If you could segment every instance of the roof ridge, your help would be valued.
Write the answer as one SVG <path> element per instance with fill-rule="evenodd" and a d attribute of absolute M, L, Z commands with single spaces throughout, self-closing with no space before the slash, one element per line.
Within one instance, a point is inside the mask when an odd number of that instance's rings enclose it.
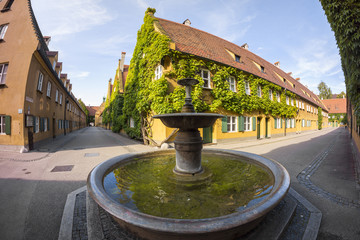
<path fill-rule="evenodd" d="M 28 5 L 31 21 L 36 35 L 41 46 L 42 50 L 47 51 L 49 51 L 49 49 L 46 43 L 45 44 L 44 36 L 43 36 L 39 26 L 36 19 L 34 12 L 32 7 L 31 0 L 28 0 Z"/>

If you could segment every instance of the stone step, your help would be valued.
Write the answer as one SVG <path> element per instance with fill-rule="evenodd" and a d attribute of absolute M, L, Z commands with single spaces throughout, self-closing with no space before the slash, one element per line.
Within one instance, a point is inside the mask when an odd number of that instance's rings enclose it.
<path fill-rule="evenodd" d="M 239 240 L 260 240 L 264 239 L 271 240 L 278 240 L 285 230 L 290 222 L 295 212 L 297 206 L 297 202 L 288 194 L 279 204 L 278 206 L 271 211 L 259 225 L 258 227 L 249 233 L 245 236 L 238 239 Z"/>

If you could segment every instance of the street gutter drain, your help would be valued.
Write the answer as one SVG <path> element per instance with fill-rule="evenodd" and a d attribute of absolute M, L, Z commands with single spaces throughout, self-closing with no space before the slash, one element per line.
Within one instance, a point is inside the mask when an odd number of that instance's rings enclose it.
<path fill-rule="evenodd" d="M 73 169 L 74 165 L 65 165 L 61 166 L 56 166 L 50 171 L 53 172 L 62 172 L 71 171 Z"/>
<path fill-rule="evenodd" d="M 95 157 L 101 155 L 98 153 L 85 153 L 84 157 Z"/>

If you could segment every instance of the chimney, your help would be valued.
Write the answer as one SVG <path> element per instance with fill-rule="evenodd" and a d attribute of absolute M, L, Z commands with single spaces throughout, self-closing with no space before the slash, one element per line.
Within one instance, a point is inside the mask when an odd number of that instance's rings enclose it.
<path fill-rule="evenodd" d="M 300 81 L 300 78 L 297 78 L 294 80 L 299 81 Z"/>
<path fill-rule="evenodd" d="M 123 72 L 124 66 L 124 64 L 126 52 L 122 52 L 121 54 L 120 65 L 119 67 L 121 72 Z"/>
<path fill-rule="evenodd" d="M 279 62 L 275 62 L 274 65 L 279 68 L 280 68 L 280 62 L 278 61 Z"/>
<path fill-rule="evenodd" d="M 246 43 L 241 46 L 241 47 L 247 50 L 249 49 L 249 45 Z"/>
<path fill-rule="evenodd" d="M 183 23 L 184 25 L 191 26 L 191 21 L 188 19 L 186 19 Z"/>

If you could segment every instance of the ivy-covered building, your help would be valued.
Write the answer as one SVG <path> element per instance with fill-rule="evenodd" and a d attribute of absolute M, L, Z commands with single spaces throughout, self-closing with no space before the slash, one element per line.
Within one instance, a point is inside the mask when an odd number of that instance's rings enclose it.
<path fill-rule="evenodd" d="M 216 36 L 193 27 L 188 19 L 182 24 L 159 18 L 154 16 L 155 9 L 149 9 L 145 12 L 144 23 L 138 33 L 137 42 L 131 62 L 128 78 L 125 87 L 125 99 L 122 120 L 122 126 L 128 135 L 159 142 L 165 139 L 172 133 L 174 129 L 168 129 L 158 120 L 151 119 L 151 115 L 167 113 L 179 112 L 184 103 L 185 93 L 184 88 L 178 85 L 175 81 L 188 77 L 199 79 L 199 84 L 194 87 L 192 92 L 194 108 L 198 112 L 214 112 L 222 114 L 227 117 L 217 120 L 213 127 L 202 130 L 204 142 L 217 142 L 240 138 L 265 138 L 293 134 L 328 126 L 328 111 L 319 98 L 296 79 L 281 69 L 279 63 L 272 64 L 251 52 L 246 44 L 239 46 Z"/>
<path fill-rule="evenodd" d="M 347 121 L 347 113 L 346 115 L 347 109 L 346 102 L 346 98 L 337 98 L 333 99 L 326 99 L 322 100 L 322 101 L 327 108 L 329 112 L 329 126 L 336 127 L 337 127 L 344 124 L 343 123 Z"/>

